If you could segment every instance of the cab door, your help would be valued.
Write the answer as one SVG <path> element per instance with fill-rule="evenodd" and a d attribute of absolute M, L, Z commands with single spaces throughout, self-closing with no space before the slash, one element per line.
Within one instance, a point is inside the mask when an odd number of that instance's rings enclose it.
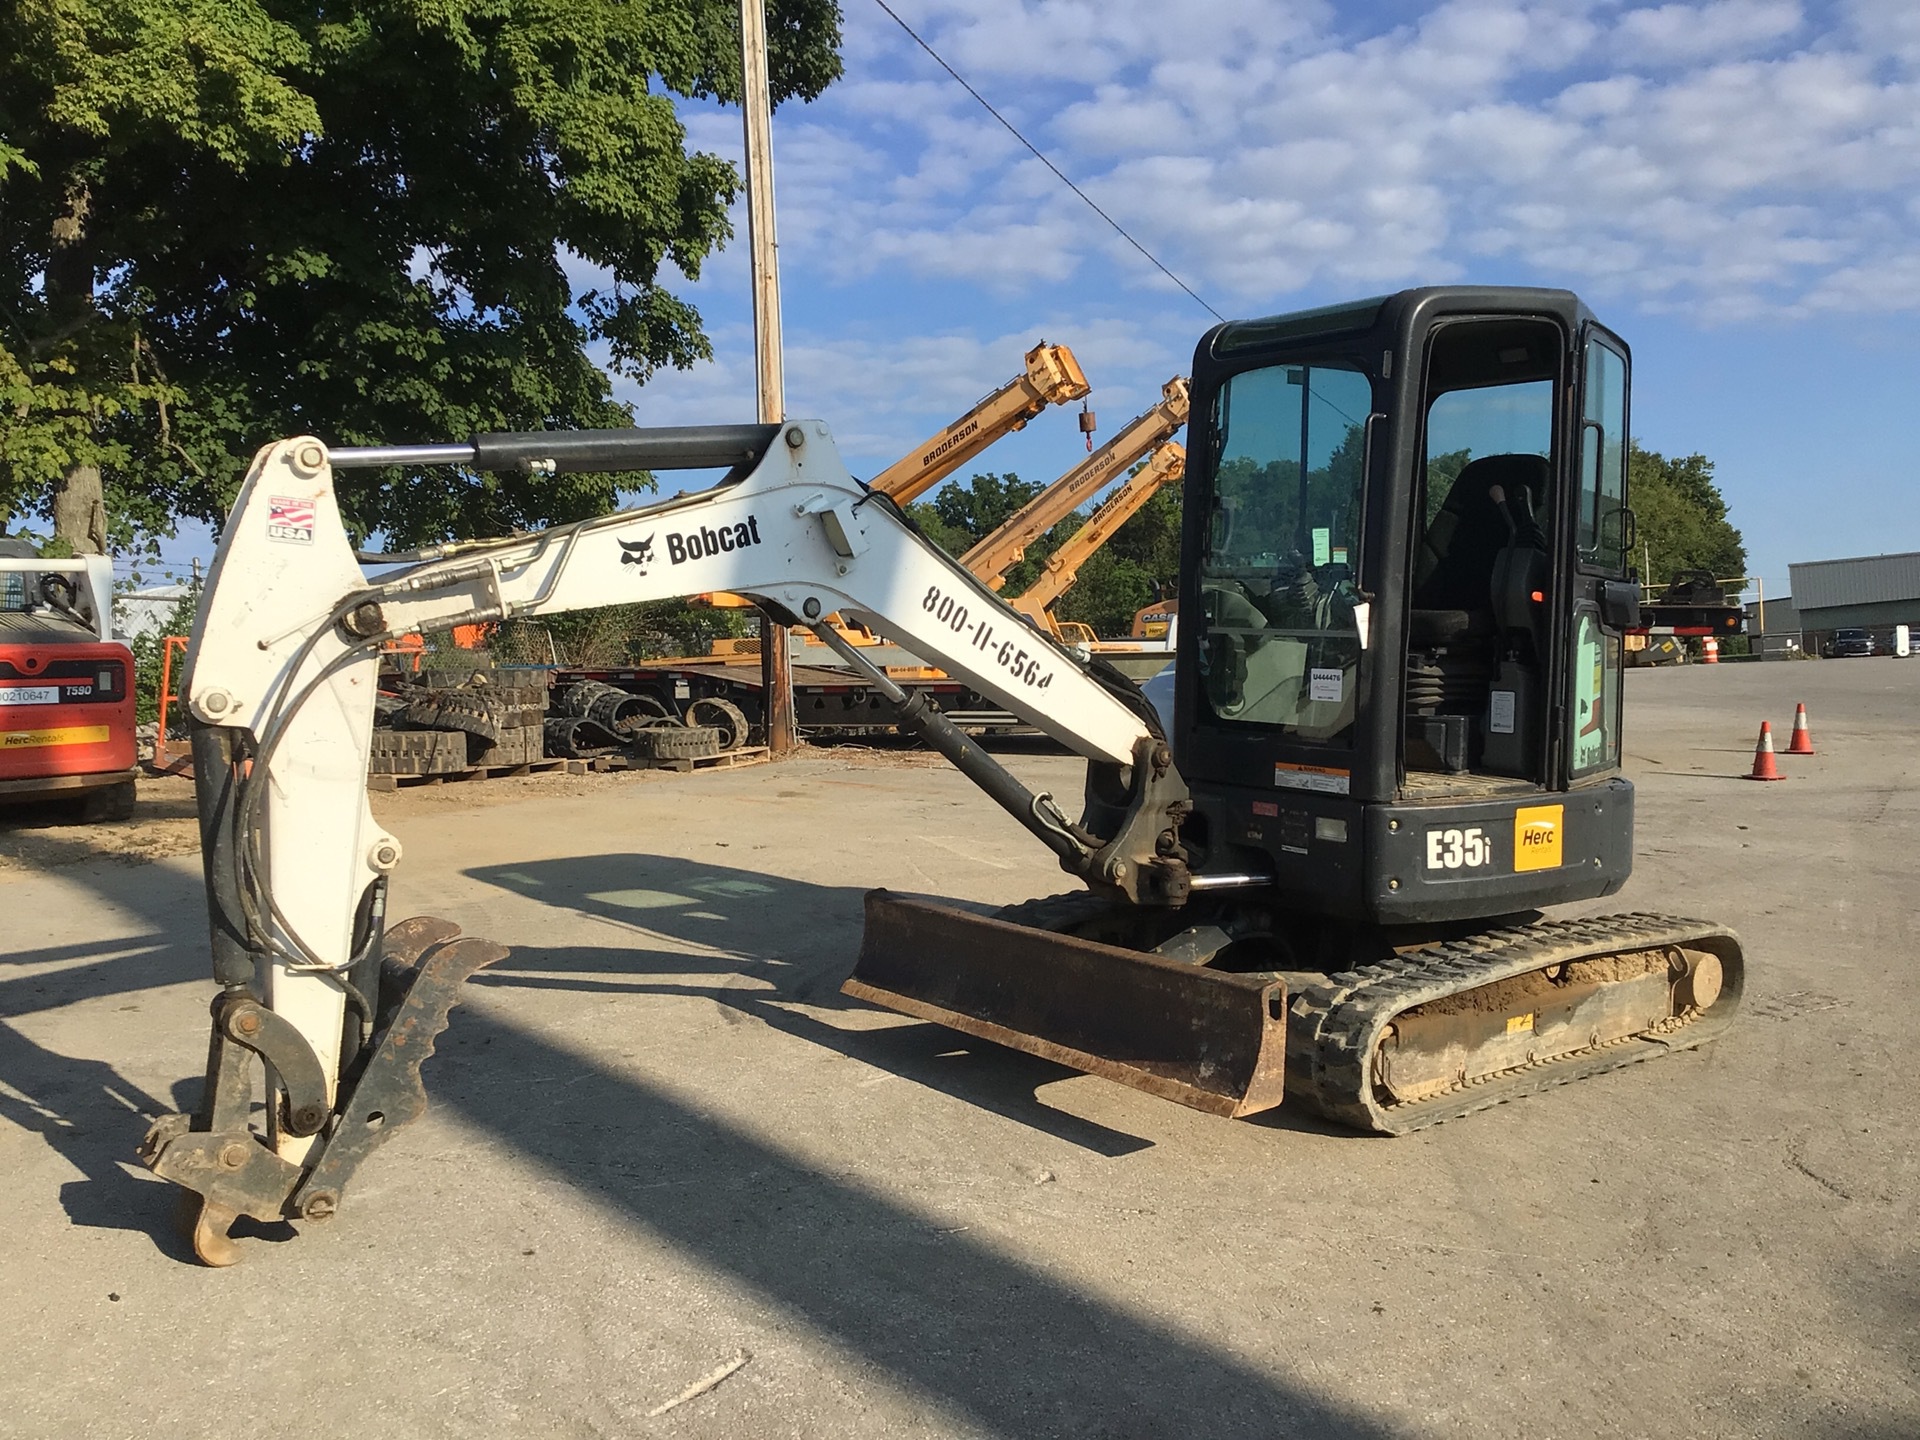
<path fill-rule="evenodd" d="M 1637 586 L 1627 581 L 1627 559 L 1632 541 L 1632 515 L 1627 503 L 1630 359 L 1626 344 L 1599 325 L 1590 321 L 1582 328 L 1578 380 L 1578 475 L 1573 520 L 1571 608 L 1565 683 L 1561 784 L 1572 784 L 1617 769 L 1621 758 L 1622 655 L 1624 627 L 1637 611 Z"/>

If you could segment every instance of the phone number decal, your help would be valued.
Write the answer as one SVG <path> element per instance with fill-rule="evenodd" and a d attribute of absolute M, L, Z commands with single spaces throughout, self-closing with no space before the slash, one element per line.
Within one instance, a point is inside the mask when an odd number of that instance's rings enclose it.
<path fill-rule="evenodd" d="M 975 649 L 993 658 L 1000 666 L 1028 687 L 1038 690 L 1048 689 L 1054 677 L 1051 669 L 1041 670 L 1039 654 L 1031 653 L 1015 639 L 1002 639 L 995 643 L 995 628 L 984 618 L 973 619 L 966 605 L 932 585 L 923 600 L 923 608 L 953 632 L 970 640 Z"/>

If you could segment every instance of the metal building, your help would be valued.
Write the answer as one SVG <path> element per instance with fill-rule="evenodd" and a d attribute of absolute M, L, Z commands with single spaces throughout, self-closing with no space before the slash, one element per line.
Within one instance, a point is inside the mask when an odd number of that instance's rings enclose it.
<path fill-rule="evenodd" d="M 1791 593 L 1807 649 L 1820 654 L 1838 628 L 1864 628 L 1873 633 L 1880 647 L 1890 650 L 1893 626 L 1903 624 L 1920 633 L 1920 552 L 1901 553 L 1790 564 Z"/>

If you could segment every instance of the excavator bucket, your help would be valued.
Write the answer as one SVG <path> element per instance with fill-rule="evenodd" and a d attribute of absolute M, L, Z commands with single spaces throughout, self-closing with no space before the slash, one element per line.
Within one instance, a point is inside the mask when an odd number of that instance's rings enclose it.
<path fill-rule="evenodd" d="M 935 903 L 874 890 L 867 894 L 862 952 L 843 993 L 1218 1115 L 1238 1117 L 1277 1106 L 1283 1098 L 1286 986 L 1271 977 L 1238 975 L 972 914 Z"/>

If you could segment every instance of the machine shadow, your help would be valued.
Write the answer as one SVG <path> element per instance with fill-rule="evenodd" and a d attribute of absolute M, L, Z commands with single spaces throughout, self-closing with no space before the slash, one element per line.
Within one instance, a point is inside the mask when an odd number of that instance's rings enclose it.
<path fill-rule="evenodd" d="M 489 988 L 567 989 L 590 994 L 668 994 L 703 996 L 726 1010 L 1109 1158 L 1151 1147 L 1152 1141 L 1059 1111 L 1038 1098 L 1039 1087 L 1078 1075 L 1067 1067 L 847 1000 L 838 992 L 859 947 L 863 889 L 817 885 L 663 856 L 620 853 L 469 870 L 468 875 L 549 905 L 566 907 L 633 930 L 633 948 L 517 946 L 507 960 L 469 982 Z M 688 944 L 688 951 L 660 947 L 659 939 Z"/>
<path fill-rule="evenodd" d="M 125 1168 L 152 1119 L 173 1107 L 127 1081 L 108 1063 L 65 1056 L 35 1043 L 4 1022 L 0 1025 L 0 1120 L 10 1121 L 28 1134 L 36 1134 L 82 1177 L 60 1185 L 59 1203 L 73 1225 L 84 1228 L 124 1230 L 146 1235 L 171 1259 L 192 1263 L 193 1254 L 169 1219 L 176 1197 L 170 1185 L 137 1177 Z"/>
<path fill-rule="evenodd" d="M 505 1140 L 602 1206 L 708 1268 L 742 1282 L 905 1387 L 966 1416 L 972 1426 L 1008 1438 L 1042 1434 L 1240 1437 L 1375 1437 L 1391 1432 L 1275 1374 L 1161 1324 L 1145 1305 L 1124 1307 L 958 1233 L 946 1233 L 866 1187 L 819 1172 L 626 1074 L 613 1073 L 488 1014 L 467 1013 L 439 1081 L 440 1098 L 470 1124 Z M 570 1119 L 527 1104 L 524 1075 L 551 1076 L 568 1093 Z"/>
<path fill-rule="evenodd" d="M 108 1062 L 62 1054 L 39 1043 L 10 1022 L 85 1001 L 124 997 L 132 1009 L 142 993 L 209 977 L 204 942 L 204 896 L 199 874 L 175 866 L 104 863 L 83 842 L 42 834 L 39 845 L 57 854 L 64 873 L 91 887 L 102 902 L 137 916 L 145 931 L 109 940 L 7 950 L 0 961 L 0 1118 L 41 1139 L 81 1176 L 60 1186 L 61 1207 L 75 1226 L 133 1231 L 147 1236 L 170 1258 L 193 1260 L 170 1221 L 175 1199 L 172 1187 L 138 1175 L 129 1165 L 151 1119 L 177 1107 L 129 1080 Z M 195 1034 L 182 1058 L 197 1065 L 205 1037 Z M 178 1087 L 197 1100 L 197 1076 Z"/>
<path fill-rule="evenodd" d="M 1104 1156 L 1112 1157 L 1151 1147 L 1151 1141 L 1060 1112 L 1037 1097 L 1040 1086 L 1080 1075 L 1077 1070 L 927 1023 L 912 1022 L 842 996 L 838 987 L 851 971 L 861 942 L 864 888 L 821 885 L 669 856 L 630 853 L 594 855 L 471 869 L 465 874 L 545 905 L 561 906 L 633 931 L 635 948 L 515 946 L 513 956 L 469 983 L 604 993 L 698 993 L 739 1014 Z M 1238 1120 L 1271 1129 L 1348 1139 L 1368 1139 L 1292 1104 Z M 896 1023 L 843 1025 L 808 1011 L 892 1017 Z M 945 903 L 987 914 L 994 907 L 937 897 Z M 659 948 L 660 938 L 694 947 L 685 951 Z M 711 975 L 712 985 L 688 985 L 688 975 Z"/>

